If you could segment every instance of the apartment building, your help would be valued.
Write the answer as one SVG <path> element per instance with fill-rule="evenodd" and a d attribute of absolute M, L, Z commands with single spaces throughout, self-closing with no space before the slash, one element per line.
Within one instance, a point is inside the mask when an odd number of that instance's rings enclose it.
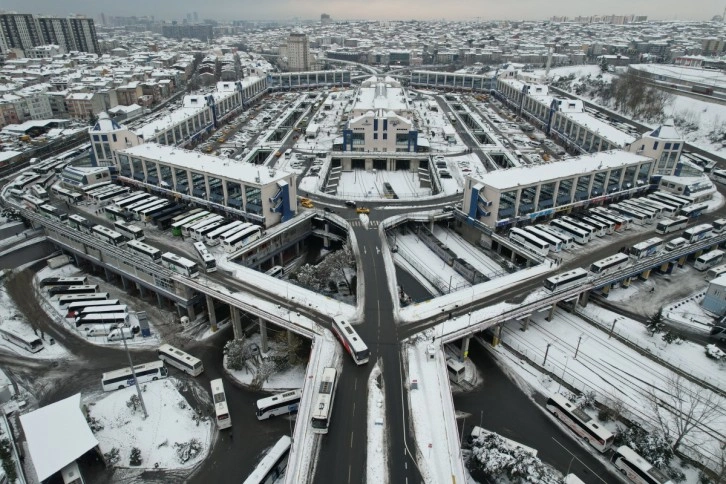
<path fill-rule="evenodd" d="M 4 40 L 0 41 L 0 46 L 5 46 L 9 49 L 20 49 L 26 53 L 31 52 L 34 47 L 51 44 L 60 46 L 65 52 L 78 51 L 100 54 L 100 49 L 93 19 L 81 16 L 63 17 L 41 16 L 37 17 L 31 14 L 3 13 L 0 16 L 0 36 Z"/>
<path fill-rule="evenodd" d="M 310 59 L 309 44 L 307 35 L 303 33 L 298 33 L 292 32 L 288 38 L 287 47 L 288 69 L 292 72 L 300 72 L 310 70 Z"/>

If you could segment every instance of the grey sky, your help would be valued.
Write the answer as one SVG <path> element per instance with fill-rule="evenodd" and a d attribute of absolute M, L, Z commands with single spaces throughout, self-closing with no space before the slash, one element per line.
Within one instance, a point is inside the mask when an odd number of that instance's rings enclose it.
<path fill-rule="evenodd" d="M 702 0 L 694 2 L 679 0 L 609 0 L 605 2 L 583 2 L 579 0 L 512 0 L 506 1 L 494 0 L 264 0 L 99 0 L 4 0 L 2 9 L 26 13 L 65 15 L 71 13 L 84 14 L 95 18 L 102 13 L 109 15 L 137 16 L 152 15 L 159 19 L 183 19 L 188 12 L 198 11 L 199 18 L 254 20 L 270 19 L 284 21 L 297 17 L 304 19 L 318 18 L 323 11 L 336 19 L 406 20 L 411 19 L 494 19 L 544 19 L 554 15 L 562 16 L 625 14 L 647 15 L 651 19 L 682 19 L 705 20 L 722 13 L 724 8 L 724 1 Z"/>

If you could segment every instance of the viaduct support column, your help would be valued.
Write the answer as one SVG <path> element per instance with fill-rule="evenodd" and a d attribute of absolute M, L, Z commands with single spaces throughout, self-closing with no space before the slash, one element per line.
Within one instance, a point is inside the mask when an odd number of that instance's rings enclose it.
<path fill-rule="evenodd" d="M 524 324 L 522 328 L 522 331 L 526 331 L 528 328 L 530 321 L 531 317 L 531 313 L 530 315 L 527 315 L 527 316 L 523 321 Z"/>
<path fill-rule="evenodd" d="M 240 312 L 238 308 L 230 305 L 230 316 L 233 327 L 233 333 L 235 339 L 241 339 L 243 335 L 241 325 L 241 317 Z"/>
<path fill-rule="evenodd" d="M 213 332 L 216 332 L 218 328 L 217 327 L 216 314 L 214 305 L 214 301 L 212 297 L 207 295 L 206 300 L 208 309 L 209 317 L 210 324 Z"/>
<path fill-rule="evenodd" d="M 582 307 L 586 307 L 589 300 L 590 294 L 590 290 L 583 292 L 579 298 L 579 303 Z"/>
<path fill-rule="evenodd" d="M 111 278 L 110 274 L 107 268 L 104 267 L 104 277 L 106 282 L 109 282 Z"/>
<path fill-rule="evenodd" d="M 120 276 L 122 284 L 124 291 L 127 291 L 128 289 L 128 282 L 126 278 L 122 276 Z"/>
<path fill-rule="evenodd" d="M 548 321 L 552 321 L 553 316 L 556 308 L 556 302 L 554 302 L 548 313 L 548 315 L 545 319 Z M 529 321 L 529 316 L 528 319 Z"/>
<path fill-rule="evenodd" d="M 140 298 L 143 299 L 145 298 L 146 294 L 146 290 L 141 284 L 137 282 L 136 285 L 136 287 L 139 292 Z"/>
<path fill-rule="evenodd" d="M 190 321 L 193 322 L 196 320 L 196 313 L 193 305 L 191 305 L 186 308 L 187 312 L 187 315 Z"/>
<path fill-rule="evenodd" d="M 462 341 L 461 348 L 460 361 L 464 361 L 468 356 L 469 344 L 470 344 L 471 336 L 465 336 Z"/>
<path fill-rule="evenodd" d="M 268 341 L 267 332 L 266 321 L 259 317 L 258 316 L 258 320 L 260 327 L 261 342 L 262 346 L 261 350 L 264 354 L 268 352 Z"/>
<path fill-rule="evenodd" d="M 493 331 L 492 346 L 494 347 L 499 346 L 497 345 L 501 342 L 502 322 L 495 327 Z"/>

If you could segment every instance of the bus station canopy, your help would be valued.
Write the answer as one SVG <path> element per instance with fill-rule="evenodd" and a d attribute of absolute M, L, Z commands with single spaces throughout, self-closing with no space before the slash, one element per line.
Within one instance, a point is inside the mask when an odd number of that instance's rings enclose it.
<path fill-rule="evenodd" d="M 80 407 L 81 394 L 79 393 L 65 399 L 20 416 L 20 421 L 24 431 L 30 455 L 39 481 L 43 481 L 80 457 L 88 451 L 99 444 L 91 431 Z"/>

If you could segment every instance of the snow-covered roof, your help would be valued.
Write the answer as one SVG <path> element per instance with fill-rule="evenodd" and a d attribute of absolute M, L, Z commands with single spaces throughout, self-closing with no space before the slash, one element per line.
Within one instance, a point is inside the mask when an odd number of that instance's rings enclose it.
<path fill-rule="evenodd" d="M 372 87 L 361 87 L 358 93 L 358 99 L 354 106 L 354 110 L 359 111 L 363 111 L 381 109 L 396 111 L 407 110 L 409 108 L 404 90 L 399 87 L 395 87 L 390 84 L 381 82 Z"/>
<path fill-rule="evenodd" d="M 121 128 L 121 126 L 110 118 L 106 112 L 102 112 L 98 114 L 98 119 L 96 123 L 89 131 L 97 131 L 108 132 L 116 130 Z"/>
<path fill-rule="evenodd" d="M 128 148 L 119 153 L 150 159 L 165 164 L 207 173 L 211 176 L 218 176 L 236 180 L 240 180 L 247 184 L 254 185 L 265 185 L 272 182 L 285 179 L 290 175 L 283 171 L 277 171 L 250 163 L 233 161 L 226 158 L 221 158 L 175 147 L 151 142 Z"/>
<path fill-rule="evenodd" d="M 496 189 L 502 190 L 535 184 L 539 182 L 587 174 L 595 171 L 621 167 L 641 162 L 652 161 L 649 157 L 619 150 L 600 152 L 551 163 L 525 166 L 491 172 L 482 177 L 482 183 Z"/>
<path fill-rule="evenodd" d="M 674 123 L 672 119 L 667 119 L 662 125 L 658 127 L 649 134 L 650 136 L 662 139 L 667 139 L 682 140 L 683 138 L 674 127 Z"/>
<path fill-rule="evenodd" d="M 98 442 L 91 431 L 81 410 L 80 403 L 81 394 L 79 393 L 19 417 L 25 434 L 28 447 L 39 481 L 45 480 L 96 446 Z"/>
<path fill-rule="evenodd" d="M 564 112 L 563 115 L 568 118 L 586 128 L 590 131 L 600 136 L 610 142 L 622 147 L 635 141 L 635 137 L 621 131 L 609 124 L 593 116 L 586 112 Z"/>

